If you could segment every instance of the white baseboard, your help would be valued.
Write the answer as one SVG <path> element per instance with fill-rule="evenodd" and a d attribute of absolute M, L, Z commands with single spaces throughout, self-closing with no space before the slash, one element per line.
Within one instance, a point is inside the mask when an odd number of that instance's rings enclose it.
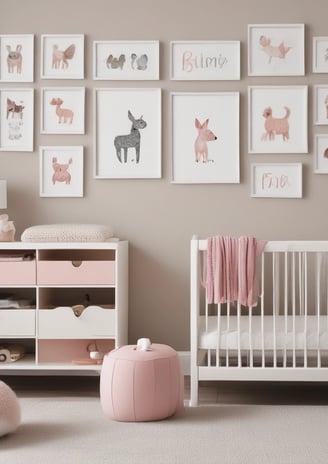
<path fill-rule="evenodd" d="M 178 351 L 178 355 L 180 360 L 181 368 L 184 376 L 186 376 L 190 375 L 190 351 Z"/>

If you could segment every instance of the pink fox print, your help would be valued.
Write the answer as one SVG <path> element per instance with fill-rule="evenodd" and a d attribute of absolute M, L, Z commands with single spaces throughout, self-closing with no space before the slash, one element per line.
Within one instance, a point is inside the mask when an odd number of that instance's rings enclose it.
<path fill-rule="evenodd" d="M 202 125 L 196 117 L 195 122 L 195 126 L 198 131 L 198 135 L 195 141 L 194 147 L 195 149 L 195 161 L 198 162 L 202 159 L 203 163 L 208 162 L 208 151 L 207 142 L 217 140 L 217 138 L 213 132 L 208 128 L 209 119 L 206 119 Z"/>

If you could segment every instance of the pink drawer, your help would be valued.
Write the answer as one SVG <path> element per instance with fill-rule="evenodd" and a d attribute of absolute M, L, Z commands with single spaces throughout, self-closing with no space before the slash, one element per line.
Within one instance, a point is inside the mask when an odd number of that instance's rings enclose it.
<path fill-rule="evenodd" d="M 12 262 L 8 261 L 0 262 L 0 285 L 36 285 L 36 267 L 34 259 L 33 261 Z"/>
<path fill-rule="evenodd" d="M 113 285 L 115 282 L 115 261 L 93 261 L 89 260 L 85 261 L 52 261 L 40 260 L 37 265 L 37 283 L 43 285 Z"/>

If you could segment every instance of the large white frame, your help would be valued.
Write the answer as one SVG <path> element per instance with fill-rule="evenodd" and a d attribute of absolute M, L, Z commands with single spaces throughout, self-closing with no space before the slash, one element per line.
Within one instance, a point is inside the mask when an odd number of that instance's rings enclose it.
<path fill-rule="evenodd" d="M 171 96 L 172 126 L 172 183 L 239 183 L 239 92 L 231 92 L 185 93 L 173 92 Z"/>
<path fill-rule="evenodd" d="M 98 179 L 107 178 L 131 178 L 161 178 L 161 88 L 95 88 L 94 93 L 94 177 Z M 132 134 L 133 119 L 138 120 L 136 128 Z M 128 143 L 127 137 L 133 135 L 133 140 Z M 126 158 L 124 147 L 126 147 Z M 138 156 L 138 146 L 140 151 Z"/>

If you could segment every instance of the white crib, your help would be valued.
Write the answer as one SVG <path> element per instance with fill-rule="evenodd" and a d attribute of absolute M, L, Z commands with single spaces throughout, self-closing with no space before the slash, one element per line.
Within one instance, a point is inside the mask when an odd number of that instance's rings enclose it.
<path fill-rule="evenodd" d="M 221 380 L 238 381 L 328 381 L 328 241 L 273 241 L 267 243 L 261 256 L 258 268 L 260 291 L 259 301 L 257 307 L 245 307 L 238 304 L 208 304 L 201 282 L 202 268 L 208 242 L 194 237 L 191 241 L 191 389 L 190 405 L 195 406 L 198 402 L 198 389 L 199 381 Z"/>

